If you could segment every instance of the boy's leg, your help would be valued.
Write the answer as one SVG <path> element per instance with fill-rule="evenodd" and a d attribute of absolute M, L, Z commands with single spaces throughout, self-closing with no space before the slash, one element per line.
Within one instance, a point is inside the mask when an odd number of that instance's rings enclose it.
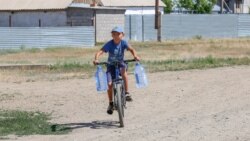
<path fill-rule="evenodd" d="M 112 79 L 110 71 L 107 71 L 107 76 L 108 78 L 107 82 L 108 80 L 108 88 L 107 92 L 109 101 L 109 105 L 107 109 L 107 113 L 110 114 L 114 113 L 113 112 L 113 104 L 112 91 L 113 93 L 112 86 Z"/>
<path fill-rule="evenodd" d="M 112 83 L 108 83 L 108 88 L 107 92 L 108 94 L 109 102 L 113 102 L 112 99 Z"/>
<path fill-rule="evenodd" d="M 122 68 L 121 71 L 122 79 L 123 77 L 125 87 L 126 101 L 132 101 L 132 98 L 130 94 L 129 95 L 128 86 L 128 77 L 127 73 L 126 68 Z"/>
<path fill-rule="evenodd" d="M 128 92 L 128 78 L 126 68 L 122 68 L 121 70 L 121 74 L 124 81 L 125 88 L 125 92 Z"/>

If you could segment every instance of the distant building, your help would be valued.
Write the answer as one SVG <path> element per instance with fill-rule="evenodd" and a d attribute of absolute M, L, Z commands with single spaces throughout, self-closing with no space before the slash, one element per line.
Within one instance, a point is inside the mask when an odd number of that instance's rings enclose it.
<path fill-rule="evenodd" d="M 98 4 L 102 6 L 109 7 L 117 7 L 126 9 L 125 15 L 140 15 L 155 14 L 155 0 L 98 0 Z M 164 10 L 165 4 L 160 0 L 159 0 L 159 9 L 163 15 L 164 12 Z"/>
<path fill-rule="evenodd" d="M 120 26 L 124 26 L 125 16 L 124 17 L 125 9 L 112 7 L 99 7 L 94 4 L 83 3 L 79 2 L 75 2 L 75 0 L 0 0 L 0 27 L 48 27 L 71 26 L 94 26 L 96 30 L 96 41 L 99 42 L 108 40 L 110 37 L 110 32 L 113 27 L 118 25 Z"/>
<path fill-rule="evenodd" d="M 224 2 L 223 6 L 225 10 L 225 11 L 223 10 L 224 13 L 228 13 L 226 12 L 233 13 L 249 13 L 250 11 L 249 12 L 250 4 L 250 0 L 223 0 L 223 2 Z M 218 0 L 217 4 L 220 5 L 221 5 L 221 2 L 222 0 Z"/>

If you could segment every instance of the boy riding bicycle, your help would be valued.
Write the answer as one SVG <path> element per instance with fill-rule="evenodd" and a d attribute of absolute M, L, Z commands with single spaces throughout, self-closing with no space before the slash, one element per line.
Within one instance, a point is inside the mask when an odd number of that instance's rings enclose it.
<path fill-rule="evenodd" d="M 126 102 L 127 101 L 132 101 L 131 95 L 129 94 L 128 87 L 128 79 L 126 70 L 127 66 L 128 65 L 123 62 L 124 58 L 124 53 L 125 49 L 129 51 L 133 56 L 135 60 L 139 61 L 140 59 L 137 55 L 135 50 L 124 40 L 122 38 L 124 37 L 124 33 L 123 28 L 119 27 L 114 27 L 111 32 L 112 36 L 113 39 L 109 41 L 95 54 L 95 58 L 93 62 L 96 65 L 99 61 L 98 62 L 99 56 L 100 56 L 104 53 L 108 53 L 108 62 L 116 61 L 120 61 L 122 62 L 119 66 L 122 78 L 123 78 L 125 85 Z M 107 72 L 108 90 L 107 90 L 109 101 L 109 105 L 107 111 L 108 114 L 112 114 L 113 112 L 112 90 L 112 79 L 114 78 L 115 74 L 115 70 L 114 66 L 107 66 Z"/>

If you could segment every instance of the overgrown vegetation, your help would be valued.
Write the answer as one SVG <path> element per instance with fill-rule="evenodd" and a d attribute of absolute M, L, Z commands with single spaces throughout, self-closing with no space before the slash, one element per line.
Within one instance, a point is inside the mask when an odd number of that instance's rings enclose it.
<path fill-rule="evenodd" d="M 210 68 L 237 65 L 249 65 L 250 51 L 250 38 L 224 39 L 205 39 L 198 35 L 192 39 L 186 40 L 170 40 L 162 42 L 132 42 L 131 44 L 136 50 L 138 54 L 141 58 L 142 64 L 146 66 L 146 68 L 149 72 L 181 70 Z M 77 78 L 85 78 L 92 77 L 95 71 L 95 67 L 92 62 L 95 54 L 101 47 L 103 43 L 93 48 L 68 48 L 64 47 L 60 48 L 32 49 L 2 50 L 0 50 L 0 64 L 20 65 L 24 64 L 35 65 L 40 64 L 47 65 L 47 67 L 30 70 L 22 68 L 21 70 L 1 70 L 0 77 L 1 80 L 9 80 L 11 75 L 15 81 L 20 75 L 21 77 L 27 79 L 23 81 L 33 82 L 39 79 L 54 80 Z M 102 62 L 107 59 L 107 54 L 105 54 L 100 58 Z M 124 57 L 131 60 L 131 55 L 127 52 Z M 133 71 L 133 63 L 131 63 L 129 71 Z"/>
<path fill-rule="evenodd" d="M 164 7 L 164 13 L 167 13 L 165 14 L 170 13 L 172 12 L 172 10 L 174 4 L 172 0 L 161 0 L 165 3 L 166 7 Z"/>
<path fill-rule="evenodd" d="M 93 70 L 94 68 L 94 66 L 93 65 L 88 63 L 86 64 L 82 64 L 79 62 L 75 62 L 69 63 L 65 62 L 63 63 L 59 62 L 57 63 L 49 66 L 49 69 L 55 71 L 72 71 L 70 72 L 77 71 L 81 71 L 88 72 Z"/>
<path fill-rule="evenodd" d="M 39 112 L 35 112 L 15 111 L 0 111 L 0 136 L 4 136 L 12 134 L 18 135 L 22 135 L 41 134 L 63 134 L 68 132 L 71 130 L 68 130 L 64 127 L 63 126 L 59 127 L 57 127 L 56 131 L 53 127 L 55 126 L 47 121 L 50 119 L 50 115 L 43 113 Z"/>
<path fill-rule="evenodd" d="M 140 62 L 146 67 L 147 71 L 151 72 L 168 71 L 178 71 L 182 70 L 199 69 L 213 68 L 220 67 L 228 66 L 243 65 L 250 65 L 250 58 L 246 57 L 242 58 L 215 58 L 211 56 L 206 56 L 208 57 L 200 58 L 193 58 L 176 60 L 174 59 L 160 60 L 144 61 Z M 52 70 L 69 71 L 82 71 L 82 72 L 87 74 L 91 74 L 95 71 L 95 67 L 93 65 L 87 64 L 83 64 L 81 65 L 77 63 L 72 63 L 74 64 L 70 64 L 52 65 L 51 68 Z M 129 71 L 132 71 L 134 66 L 135 65 L 131 64 L 129 66 Z"/>
<path fill-rule="evenodd" d="M 228 66 L 243 65 L 250 65 L 250 58 L 215 58 L 211 56 L 207 56 L 209 57 L 201 58 L 196 58 L 185 60 L 172 60 L 154 61 L 148 61 L 144 63 L 146 67 L 147 67 L 149 72 L 168 71 L 191 70 L 189 69 L 201 69 L 212 68 Z"/>

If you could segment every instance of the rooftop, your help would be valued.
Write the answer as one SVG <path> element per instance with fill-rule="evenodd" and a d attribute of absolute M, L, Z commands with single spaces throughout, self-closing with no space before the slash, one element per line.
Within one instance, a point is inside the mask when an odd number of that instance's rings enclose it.
<path fill-rule="evenodd" d="M 71 4 L 73 0 L 0 0 L 0 11 L 13 11 L 30 10 L 54 10 L 65 9 Z"/>

